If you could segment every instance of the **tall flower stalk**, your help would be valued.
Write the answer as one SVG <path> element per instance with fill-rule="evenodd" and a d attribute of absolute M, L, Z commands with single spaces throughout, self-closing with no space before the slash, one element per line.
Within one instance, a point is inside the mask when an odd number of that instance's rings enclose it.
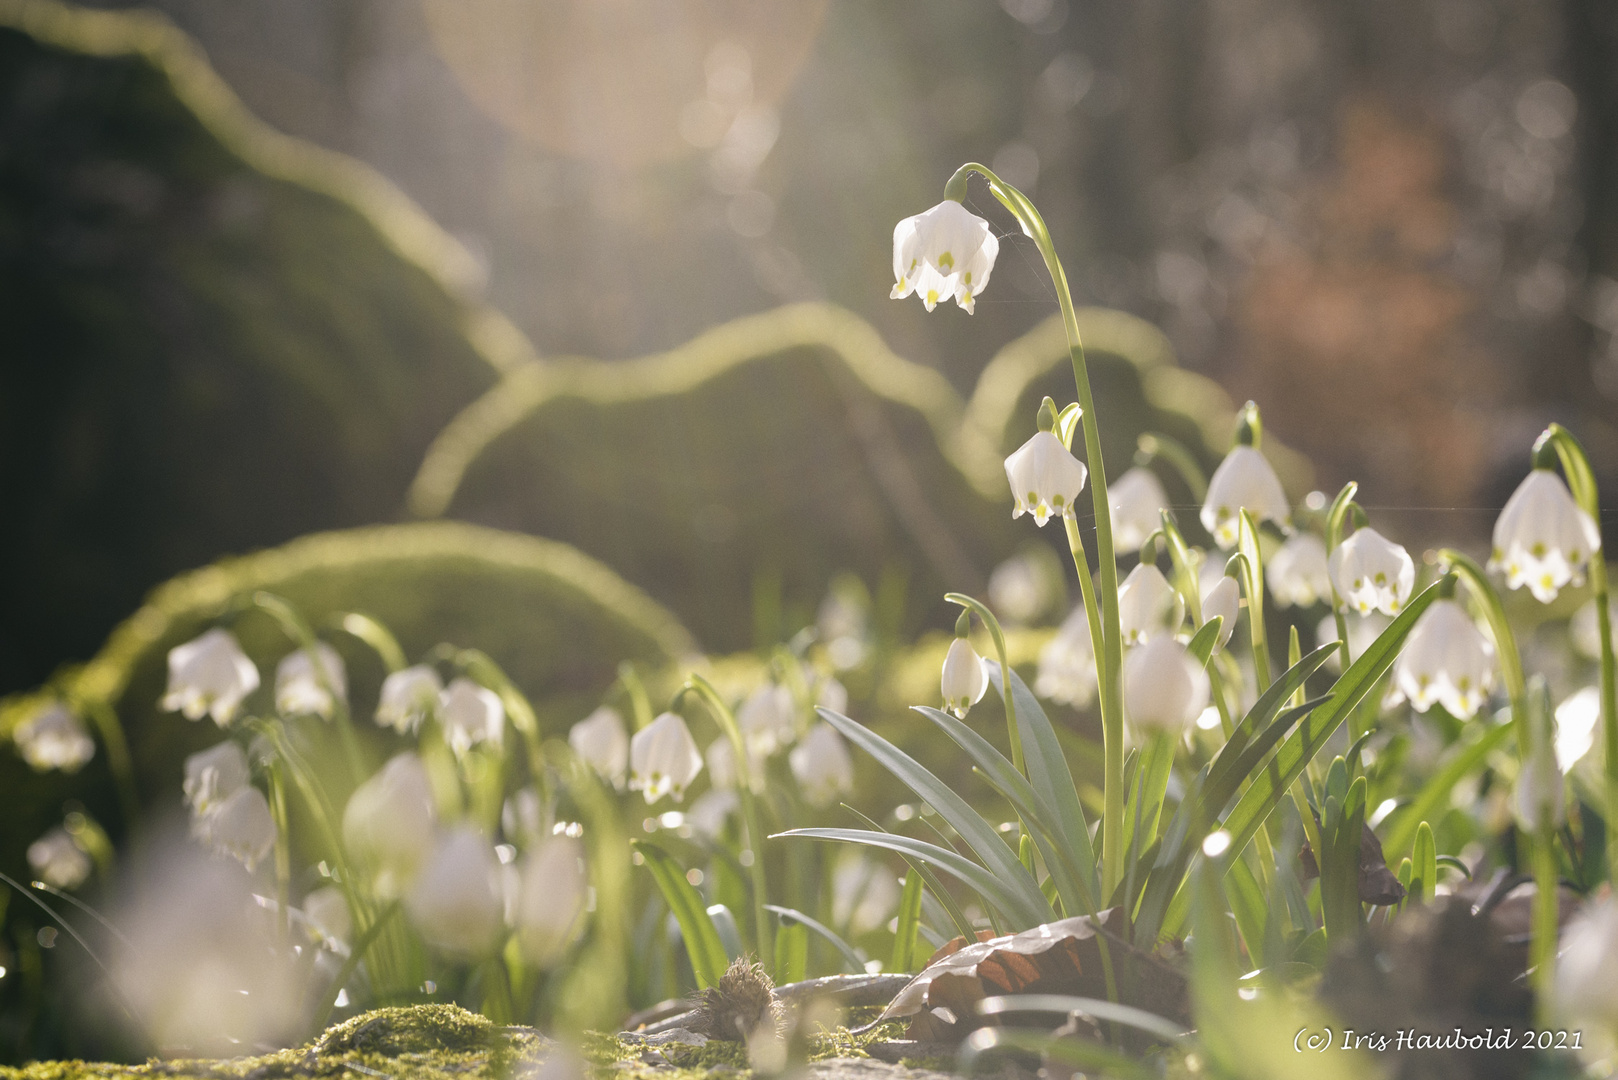
<path fill-rule="evenodd" d="M 1121 677 L 1122 649 L 1117 593 L 1118 582 L 1111 522 L 1111 510 L 1093 396 L 1080 332 L 1066 276 L 1045 223 L 1031 201 L 985 166 L 971 161 L 958 169 L 945 186 L 945 200 L 964 201 L 969 177 L 974 171 L 987 179 L 992 194 L 1017 218 L 1024 231 L 1034 241 L 1050 273 L 1061 310 L 1077 390 L 1096 526 L 1096 548 L 1101 580 L 1099 590 L 1085 586 L 1083 591 L 1093 630 L 1098 629 L 1098 693 L 1104 739 L 1104 785 L 1102 895 L 1110 895 L 1122 877 L 1124 817 L 1124 727 Z M 1069 519 L 1068 530 L 1075 566 L 1083 586 L 1091 575 L 1076 526 Z"/>

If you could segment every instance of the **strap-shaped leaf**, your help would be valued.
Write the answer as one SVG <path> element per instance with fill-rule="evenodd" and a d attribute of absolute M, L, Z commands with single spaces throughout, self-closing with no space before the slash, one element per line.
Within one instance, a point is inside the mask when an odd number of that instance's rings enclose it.
<path fill-rule="evenodd" d="M 831 944 L 842 956 L 850 971 L 857 974 L 865 971 L 863 961 L 853 948 L 831 929 L 818 921 L 798 910 L 778 905 L 766 904 L 764 909 L 784 919 L 790 919 L 812 930 Z"/>
<path fill-rule="evenodd" d="M 1214 816 L 1222 814 L 1241 781 L 1254 773 L 1268 754 L 1300 721 L 1314 710 L 1330 700 L 1329 694 L 1305 702 L 1284 712 L 1271 723 L 1255 738 L 1247 742 L 1231 767 L 1221 779 L 1225 781 L 1218 790 L 1209 790 L 1204 797 L 1204 804 Z"/>
<path fill-rule="evenodd" d="M 1054 918 L 1054 914 L 1035 882 L 999 833 L 946 784 L 912 758 L 880 736 L 847 717 L 821 707 L 818 714 L 853 743 L 873 756 L 885 768 L 937 811 L 961 836 L 990 872 L 1001 882 L 1004 895 L 1014 898 L 1010 907 L 996 904 L 1018 924 L 1034 925 Z"/>
<path fill-rule="evenodd" d="M 1209 805 L 1219 805 L 1234 792 L 1247 774 L 1233 767 L 1250 740 L 1268 725 L 1287 700 L 1325 663 L 1335 649 L 1335 643 L 1321 646 L 1305 656 L 1290 668 L 1263 693 L 1233 731 L 1231 736 L 1214 760 L 1209 779 Z"/>
<path fill-rule="evenodd" d="M 1204 668 L 1209 662 L 1223 622 L 1223 616 L 1213 616 L 1197 630 L 1187 645 L 1187 649 Z"/>
<path fill-rule="evenodd" d="M 1419 824 L 1428 819 L 1437 819 L 1440 807 L 1447 807 L 1453 787 L 1490 754 L 1513 736 L 1513 726 L 1509 723 L 1491 725 L 1467 745 L 1463 746 L 1424 785 L 1414 800 L 1399 810 L 1391 826 L 1385 849 L 1391 858 L 1409 850 Z M 1481 721 L 1468 726 L 1475 731 L 1486 727 Z"/>
<path fill-rule="evenodd" d="M 700 990 L 717 985 L 728 964 L 728 958 L 720 937 L 701 897 L 686 879 L 684 870 L 673 856 L 652 841 L 637 839 L 630 842 L 633 849 L 641 854 L 663 897 L 677 921 Z"/>

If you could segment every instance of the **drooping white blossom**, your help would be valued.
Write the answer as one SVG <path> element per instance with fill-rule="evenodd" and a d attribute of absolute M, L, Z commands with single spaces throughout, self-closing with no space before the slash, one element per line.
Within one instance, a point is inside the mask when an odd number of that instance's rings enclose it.
<path fill-rule="evenodd" d="M 851 936 L 857 936 L 883 925 L 892 915 L 900 899 L 901 890 L 893 873 L 880 862 L 860 854 L 846 853 L 838 862 L 832 874 L 832 912 L 834 925 L 846 928 Z"/>
<path fill-rule="evenodd" d="M 574 724 L 569 732 L 568 741 L 575 753 L 601 776 L 620 790 L 626 781 L 629 757 L 629 735 L 623 718 L 616 710 L 608 706 L 600 706 L 584 719 Z"/>
<path fill-rule="evenodd" d="M 351 855 L 376 873 L 378 893 L 396 896 L 403 883 L 415 873 L 431 849 L 437 814 L 431 784 L 423 761 L 411 752 L 399 753 L 353 792 L 344 811 L 342 825 L 343 842 Z"/>
<path fill-rule="evenodd" d="M 849 698 L 847 688 L 834 677 L 826 676 L 817 680 L 815 694 L 815 705 L 846 716 L 848 709 Z"/>
<path fill-rule="evenodd" d="M 802 793 L 812 805 L 825 807 L 853 790 L 853 763 L 845 739 L 828 723 L 820 722 L 812 727 L 801 742 L 789 754 L 789 765 Z"/>
<path fill-rule="evenodd" d="M 739 780 L 734 749 L 728 737 L 722 735 L 710 743 L 704 753 L 704 759 L 711 783 L 715 789 L 734 790 Z M 749 749 L 747 754 L 749 784 L 755 791 L 763 788 L 764 778 L 763 760 Z"/>
<path fill-rule="evenodd" d="M 208 749 L 190 755 L 185 759 L 183 789 L 187 801 L 196 815 L 203 816 L 213 811 L 224 801 L 246 786 L 249 780 L 249 766 L 247 755 L 235 741 L 226 741 Z"/>
<path fill-rule="evenodd" d="M 1415 576 L 1414 562 L 1404 547 L 1387 540 L 1373 528 L 1364 527 L 1357 530 L 1331 553 L 1328 562 L 1330 576 L 1344 604 L 1363 616 L 1377 610 L 1389 615 L 1397 615 L 1411 595 Z"/>
<path fill-rule="evenodd" d="M 1168 498 L 1160 482 L 1150 469 L 1137 466 L 1129 469 L 1108 488 L 1113 534 L 1116 547 L 1121 554 L 1140 547 L 1148 536 L 1161 526 L 1161 510 L 1168 506 Z"/>
<path fill-rule="evenodd" d="M 1514 791 L 1514 811 L 1520 827 L 1531 833 L 1536 833 L 1543 827 L 1556 828 L 1564 819 L 1563 773 L 1558 766 L 1551 732 L 1544 730 L 1531 731 L 1528 755 L 1521 763 Z"/>
<path fill-rule="evenodd" d="M 686 814 L 686 821 L 696 833 L 715 839 L 723 833 L 727 819 L 739 809 L 739 795 L 732 789 L 716 787 L 697 797 Z"/>
<path fill-rule="evenodd" d="M 1098 678 L 1088 618 L 1084 607 L 1081 603 L 1069 614 L 1053 637 L 1041 649 L 1033 692 L 1041 697 L 1080 708 L 1087 706 L 1094 698 Z"/>
<path fill-rule="evenodd" d="M 1565 585 L 1579 583 L 1593 553 L 1600 549 L 1600 533 L 1595 523 L 1577 503 L 1560 477 L 1549 469 L 1533 469 L 1514 492 L 1496 522 L 1489 566 L 1504 571 L 1508 588 L 1515 589 L 1526 585 L 1537 600 L 1549 604 Z"/>
<path fill-rule="evenodd" d="M 340 655 L 326 642 L 316 642 L 312 648 L 301 648 L 283 658 L 277 668 L 275 684 L 276 708 L 283 716 L 315 715 L 330 720 L 338 706 L 346 702 L 346 672 Z"/>
<path fill-rule="evenodd" d="M 1425 712 L 1435 703 L 1442 704 L 1447 712 L 1459 719 L 1470 719 L 1485 702 L 1493 683 L 1494 649 L 1458 601 L 1440 598 L 1432 603 L 1415 624 L 1396 663 L 1394 686 L 1418 712 Z"/>
<path fill-rule="evenodd" d="M 958 717 L 964 717 L 969 709 L 983 697 L 988 685 L 987 672 L 983 661 L 966 638 L 957 637 L 951 643 L 942 666 L 941 691 L 945 709 Z"/>
<path fill-rule="evenodd" d="M 270 852 L 276 839 L 276 828 L 266 797 L 257 787 L 243 786 L 194 822 L 194 832 L 218 853 L 237 859 L 251 872 Z"/>
<path fill-rule="evenodd" d="M 1152 638 L 1126 656 L 1123 669 L 1124 708 L 1126 717 L 1138 730 L 1157 731 L 1177 735 L 1193 724 L 1209 702 L 1210 682 L 1207 673 L 1186 648 L 1171 636 L 1164 635 Z"/>
<path fill-rule="evenodd" d="M 930 313 L 940 301 L 953 297 L 961 308 L 972 313 L 976 296 L 987 286 L 998 252 L 999 243 L 987 221 L 967 211 L 961 203 L 948 199 L 922 213 L 902 220 L 895 227 L 893 239 L 893 268 L 896 282 L 890 297 L 898 299 L 916 292 Z"/>
<path fill-rule="evenodd" d="M 1350 611 L 1345 614 L 1350 662 L 1359 658 L 1391 623 L 1389 618 L 1378 613 L 1361 616 Z M 1319 623 L 1316 632 L 1316 647 L 1339 641 L 1334 615 L 1327 615 Z M 1327 664 L 1337 669 L 1341 669 L 1341 656 L 1339 650 L 1329 655 Z"/>
<path fill-rule="evenodd" d="M 1270 557 L 1265 567 L 1267 584 L 1271 595 L 1278 606 L 1308 607 L 1329 596 L 1331 588 L 1326 548 L 1323 540 L 1311 533 L 1299 532 L 1290 538 Z"/>
<path fill-rule="evenodd" d="M 215 627 L 189 642 L 171 649 L 168 655 L 168 680 L 166 692 L 160 703 L 162 709 L 181 712 L 187 719 L 197 720 L 209 714 L 221 728 L 229 724 L 244 699 L 260 686 L 260 675 L 255 665 L 242 651 L 230 631 Z"/>
<path fill-rule="evenodd" d="M 1074 504 L 1087 479 L 1087 467 L 1071 454 L 1056 435 L 1042 431 L 1036 433 L 1005 460 L 1005 468 L 1014 500 L 1013 519 L 1029 512 L 1041 528 L 1052 516 L 1072 515 L 1075 511 Z"/>
<path fill-rule="evenodd" d="M 1017 554 L 995 566 L 989 577 L 987 590 L 990 604 L 1003 624 L 1016 625 L 1032 623 L 1046 610 L 1052 593 L 1052 583 L 1039 561 L 1027 554 Z"/>
<path fill-rule="evenodd" d="M 37 879 L 57 889 L 74 890 L 87 879 L 92 869 L 92 861 L 67 830 L 59 826 L 50 830 L 29 845 L 26 854 L 30 868 Z"/>
<path fill-rule="evenodd" d="M 56 769 L 69 773 L 74 773 L 94 756 L 95 742 L 76 714 L 61 702 L 53 702 L 18 724 L 12 735 L 19 753 L 32 769 L 40 772 Z"/>
<path fill-rule="evenodd" d="M 583 866 L 583 847 L 579 840 L 565 835 L 550 837 L 523 858 L 515 917 L 518 945 L 528 963 L 542 968 L 551 966 L 577 936 L 582 926 L 589 884 Z"/>
<path fill-rule="evenodd" d="M 703 760 L 683 718 L 672 712 L 664 712 L 632 737 L 630 753 L 630 789 L 642 791 L 648 804 L 654 803 L 666 795 L 672 795 L 676 801 L 682 800 L 686 788 L 702 770 Z"/>
<path fill-rule="evenodd" d="M 329 944 L 335 951 L 347 954 L 352 932 L 352 919 L 348 901 L 341 888 L 334 885 L 327 885 L 311 891 L 305 897 L 302 908 L 305 921 L 318 939 Z"/>
<path fill-rule="evenodd" d="M 1223 649 L 1228 642 L 1234 630 L 1239 612 L 1240 588 L 1235 578 L 1222 575 L 1217 582 L 1203 593 L 1200 599 L 1202 617 L 1205 624 L 1216 616 L 1222 619 L 1214 648 L 1216 652 Z"/>
<path fill-rule="evenodd" d="M 1210 480 L 1200 519 L 1219 547 L 1229 549 L 1237 543 L 1239 532 L 1239 510 L 1247 509 L 1256 522 L 1268 519 L 1282 524 L 1289 518 L 1290 508 L 1279 480 L 1271 466 L 1260 451 L 1251 446 L 1237 445 L 1225 457 Z"/>
<path fill-rule="evenodd" d="M 1174 634 L 1178 630 L 1184 617 L 1184 601 L 1154 564 L 1142 563 L 1133 568 L 1119 587 L 1118 598 L 1120 626 L 1124 646 L 1139 645 L 1155 637 Z"/>
<path fill-rule="evenodd" d="M 1600 691 L 1598 686 L 1589 685 L 1566 697 L 1555 709 L 1555 750 L 1558 767 L 1565 775 L 1589 752 L 1594 745 L 1600 719 Z"/>
<path fill-rule="evenodd" d="M 415 665 L 389 674 L 383 681 L 374 720 L 378 726 L 393 728 L 403 734 L 415 733 L 427 718 L 432 715 L 443 690 L 443 683 L 436 670 L 431 665 Z"/>
<path fill-rule="evenodd" d="M 770 683 L 754 688 L 736 713 L 737 724 L 752 754 L 767 757 L 792 742 L 796 735 L 797 711 L 790 691 L 786 686 Z"/>
<path fill-rule="evenodd" d="M 440 696 L 438 706 L 445 739 L 457 755 L 464 755 L 475 743 L 489 742 L 498 747 L 503 737 L 505 714 L 504 706 L 498 694 L 464 676 L 453 679 Z"/>
<path fill-rule="evenodd" d="M 449 829 L 442 835 L 404 897 L 405 910 L 423 939 L 439 950 L 463 958 L 477 958 L 491 953 L 504 926 L 504 903 L 501 865 L 489 840 L 474 826 L 463 824 Z"/>

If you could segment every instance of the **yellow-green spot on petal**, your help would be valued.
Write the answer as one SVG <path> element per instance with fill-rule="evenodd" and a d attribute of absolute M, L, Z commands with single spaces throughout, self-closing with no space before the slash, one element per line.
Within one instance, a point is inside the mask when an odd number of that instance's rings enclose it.
<path fill-rule="evenodd" d="M 954 265 L 953 255 L 950 252 L 946 251 L 939 255 L 937 262 L 938 267 L 942 270 L 948 271 L 952 269 Z"/>

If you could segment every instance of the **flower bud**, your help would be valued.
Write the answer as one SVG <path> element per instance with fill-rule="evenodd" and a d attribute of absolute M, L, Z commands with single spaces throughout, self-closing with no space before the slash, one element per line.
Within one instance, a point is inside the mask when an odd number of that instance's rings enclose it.
<path fill-rule="evenodd" d="M 1157 567 L 1149 563 L 1141 563 L 1134 568 L 1119 587 L 1118 597 L 1120 628 L 1125 646 L 1139 645 L 1152 638 L 1176 633 L 1184 617 L 1184 602 Z"/>
<path fill-rule="evenodd" d="M 581 929 L 589 884 L 583 868 L 583 848 L 578 840 L 565 836 L 549 837 L 535 850 L 525 856 L 521 872 L 519 895 L 515 915 L 518 943 L 525 959 L 541 969 L 554 963 Z"/>
<path fill-rule="evenodd" d="M 1201 596 L 1201 612 L 1205 624 L 1216 616 L 1222 618 L 1214 648 L 1215 653 L 1222 650 L 1228 642 L 1235 628 L 1239 612 L 1240 589 L 1235 577 L 1221 576 L 1218 581 Z"/>
<path fill-rule="evenodd" d="M 624 786 L 629 760 L 629 736 L 624 721 L 617 711 L 607 706 L 601 706 L 571 728 L 568 737 L 569 744 L 576 754 L 596 771 L 601 777 L 621 790 Z"/>
<path fill-rule="evenodd" d="M 224 801 L 246 786 L 249 780 L 249 766 L 246 754 L 238 744 L 232 741 L 226 741 L 206 750 L 190 755 L 185 759 L 183 788 L 185 796 L 195 815 L 202 816 L 214 810 Z"/>
<path fill-rule="evenodd" d="M 389 674 L 383 682 L 374 719 L 377 726 L 393 728 L 402 734 L 411 734 L 417 731 L 426 718 L 431 715 L 443 690 L 443 683 L 435 669 L 429 665 L 415 665 Z"/>
<path fill-rule="evenodd" d="M 92 869 L 92 863 L 88 854 L 79 847 L 72 836 L 59 825 L 47 832 L 29 846 L 26 853 L 29 866 L 37 879 L 57 889 L 74 890 L 87 879 Z"/>
<path fill-rule="evenodd" d="M 686 788 L 702 769 L 703 760 L 683 718 L 673 712 L 665 712 L 632 737 L 630 751 L 631 789 L 643 791 L 647 804 L 654 803 L 667 794 L 672 794 L 676 801 L 682 800 Z"/>
<path fill-rule="evenodd" d="M 331 646 L 323 642 L 316 642 L 313 647 L 300 649 L 283 658 L 277 668 L 275 684 L 276 709 L 284 716 L 316 715 L 329 720 L 338 704 L 346 703 L 346 672 L 341 658 Z"/>
<path fill-rule="evenodd" d="M 477 742 L 491 742 L 498 748 L 502 741 L 505 715 L 504 706 L 498 694 L 465 677 L 457 677 L 439 696 L 439 713 L 446 740 L 457 756 L 463 755 Z"/>
<path fill-rule="evenodd" d="M 1055 434 L 1041 431 L 1035 434 L 1005 461 L 1005 468 L 1014 499 L 1013 519 L 1030 512 L 1041 528 L 1052 515 L 1061 516 L 1074 514 L 1074 504 L 1087 478 L 1087 468 L 1073 456 Z"/>
<path fill-rule="evenodd" d="M 1164 635 L 1150 639 L 1126 657 L 1123 670 L 1125 716 L 1137 729 L 1178 735 L 1193 723 L 1209 702 L 1210 682 L 1206 672 L 1186 648 L 1172 637 Z"/>
<path fill-rule="evenodd" d="M 1300 532 L 1287 540 L 1270 558 L 1266 566 L 1266 579 L 1271 595 L 1278 606 L 1308 607 L 1329 596 L 1331 587 L 1325 545 L 1321 539 L 1313 534 Z"/>
<path fill-rule="evenodd" d="M 501 866 L 490 843 L 476 827 L 462 824 L 445 832 L 405 896 L 405 909 L 423 939 L 440 950 L 462 958 L 475 959 L 492 953 L 503 927 L 504 908 Z"/>
<path fill-rule="evenodd" d="M 1232 448 L 1210 479 L 1205 501 L 1199 519 L 1221 549 L 1234 548 L 1239 536 L 1239 510 L 1247 509 L 1257 522 L 1267 519 L 1282 524 L 1289 518 L 1290 508 L 1276 473 L 1258 449 L 1247 445 L 1239 445 Z"/>
<path fill-rule="evenodd" d="M 30 767 L 39 772 L 56 769 L 69 773 L 75 772 L 94 756 L 95 743 L 77 716 L 61 702 L 53 702 L 17 725 L 13 732 L 13 738 L 20 754 Z"/>
<path fill-rule="evenodd" d="M 1331 552 L 1328 563 L 1329 573 L 1339 595 L 1347 606 L 1364 616 L 1378 610 L 1389 615 L 1397 615 L 1411 595 L 1415 573 L 1413 561 L 1404 547 L 1387 540 L 1373 528 L 1365 527 L 1358 530 Z"/>
<path fill-rule="evenodd" d="M 805 798 L 812 806 L 825 807 L 853 790 L 853 764 L 845 740 L 829 723 L 821 722 L 813 726 L 802 741 L 789 755 L 790 768 Z"/>
<path fill-rule="evenodd" d="M 945 708 L 958 717 L 964 718 L 969 709 L 983 697 L 989 684 L 984 663 L 965 637 L 957 637 L 952 641 L 942 667 L 941 690 Z"/>
<path fill-rule="evenodd" d="M 1546 604 L 1553 600 L 1564 585 L 1580 583 L 1591 555 L 1600 549 L 1601 537 L 1595 522 L 1577 503 L 1560 477 L 1549 469 L 1533 469 L 1508 500 L 1495 525 L 1489 568 L 1504 570 L 1509 588 L 1514 589 L 1527 585 L 1535 598 Z"/>
<path fill-rule="evenodd" d="M 168 655 L 168 682 L 166 692 L 160 703 L 164 710 L 177 710 L 192 721 L 209 714 L 221 728 L 228 725 L 245 697 L 260 686 L 260 677 L 257 669 L 241 650 L 234 637 L 224 629 L 214 628 L 191 641 L 171 649 Z"/>

